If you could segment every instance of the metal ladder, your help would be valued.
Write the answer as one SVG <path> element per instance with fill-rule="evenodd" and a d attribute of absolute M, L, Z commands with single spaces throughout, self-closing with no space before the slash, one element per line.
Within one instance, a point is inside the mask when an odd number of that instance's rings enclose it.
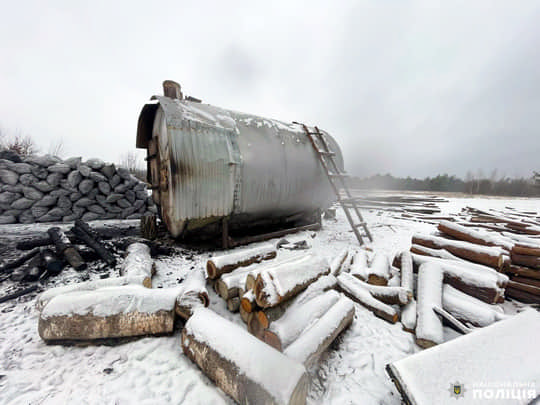
<path fill-rule="evenodd" d="M 343 209 L 350 225 L 360 245 L 364 245 L 363 237 L 366 236 L 372 241 L 372 236 L 361 214 L 356 201 L 351 194 L 345 180 L 347 174 L 340 172 L 334 158 L 336 153 L 331 151 L 325 139 L 317 126 L 314 127 L 314 131 L 312 131 L 304 124 L 293 122 L 302 126 L 310 141 L 326 174 L 336 196 L 338 201 Z M 345 191 L 346 198 L 342 198 L 340 194 L 340 187 Z M 358 222 L 355 222 L 351 210 L 353 211 L 357 218 Z M 361 227 L 366 234 L 362 235 L 358 229 Z M 318 147 L 317 140 L 322 147 Z M 349 203 L 352 207 L 348 206 Z"/>

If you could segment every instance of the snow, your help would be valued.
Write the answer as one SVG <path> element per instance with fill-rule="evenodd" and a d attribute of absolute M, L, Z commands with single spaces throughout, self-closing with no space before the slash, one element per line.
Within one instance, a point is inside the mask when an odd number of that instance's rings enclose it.
<path fill-rule="evenodd" d="M 345 248 L 331 261 L 330 266 L 330 274 L 337 276 L 342 269 L 342 268 L 345 264 L 349 254 L 349 250 Z"/>
<path fill-rule="evenodd" d="M 442 297 L 443 271 L 437 264 L 431 263 L 421 264 L 419 270 L 418 281 L 417 304 L 417 314 L 416 337 L 436 344 L 444 342 L 443 333 L 442 321 L 433 310 L 434 307 L 442 307 Z"/>
<path fill-rule="evenodd" d="M 413 284 L 414 286 L 413 264 L 411 255 L 409 251 L 404 251 L 401 256 L 401 286 L 412 293 L 414 291 Z"/>
<path fill-rule="evenodd" d="M 275 398 L 277 403 L 287 404 L 299 380 L 303 377 L 305 370 L 303 366 L 248 333 L 244 328 L 229 321 L 210 310 L 205 308 L 197 308 L 184 327 L 189 339 L 192 335 L 195 340 L 206 344 L 226 359 L 230 361 L 238 367 L 238 372 L 245 375 L 263 387 Z"/>
<path fill-rule="evenodd" d="M 346 297 L 342 296 L 335 304 L 331 306 L 329 310 L 309 328 L 302 333 L 299 337 L 284 350 L 284 354 L 310 367 L 315 360 L 313 357 L 317 352 L 320 345 L 324 342 L 327 337 L 333 333 L 342 321 L 351 311 L 354 313 L 354 303 Z"/>
<path fill-rule="evenodd" d="M 499 306 L 488 304 L 458 290 L 449 285 L 443 285 L 443 308 L 455 317 L 463 322 L 468 322 L 481 327 L 487 326 L 505 317 Z"/>
<path fill-rule="evenodd" d="M 482 240 L 487 245 L 501 246 L 507 251 L 511 250 L 511 249 L 514 244 L 511 239 L 504 237 L 491 233 L 484 231 L 477 231 L 468 227 L 463 226 L 446 220 L 444 220 L 439 223 L 448 228 L 464 234 L 466 234 L 477 240 Z"/>
<path fill-rule="evenodd" d="M 533 310 L 527 310 L 522 313 L 482 329 L 478 329 L 468 334 L 395 362 L 392 366 L 410 397 L 417 405 L 446 404 L 470 404 L 475 403 L 492 404 L 496 403 L 527 404 L 537 396 L 540 385 L 540 352 L 538 348 L 537 338 L 540 333 L 540 313 Z M 455 382 L 464 386 L 463 398 L 456 400 L 450 390 Z M 506 395 L 503 389 L 515 389 L 514 398 L 501 396 Z M 515 397 L 525 384 L 525 395 L 519 392 L 520 398 Z M 498 400 L 490 394 L 496 394 L 499 389 Z M 528 393 L 531 388 L 533 393 L 531 398 Z"/>
<path fill-rule="evenodd" d="M 128 276 L 138 276 L 140 275 L 148 277 L 152 277 L 153 260 L 150 255 L 150 249 L 145 243 L 133 243 L 126 248 L 127 255 L 122 265 L 121 274 Z"/>
<path fill-rule="evenodd" d="M 146 313 L 154 313 L 161 310 L 170 311 L 174 309 L 176 300 L 182 290 L 181 288 L 159 289 L 151 289 L 140 286 L 128 285 L 124 286 L 104 287 L 97 290 L 89 291 L 75 291 L 53 297 L 44 307 L 41 313 L 41 318 L 46 319 L 52 317 L 74 314 L 83 315 L 91 314 L 103 317 L 121 313 L 137 312 Z"/>
<path fill-rule="evenodd" d="M 142 338 L 121 345 L 77 347 L 49 346 L 42 341 L 37 332 L 39 312 L 35 309 L 36 293 L 0 305 L 0 376 L 0 403 L 12 404 L 29 403 L 49 404 L 70 403 L 107 404 L 154 403 L 231 405 L 233 401 L 213 384 L 181 351 L 179 329 L 171 336 Z M 365 404 L 400 405 L 400 396 L 384 369 L 387 364 L 403 359 L 419 351 L 412 334 L 404 331 L 400 323 L 392 324 L 375 316 L 360 304 L 355 304 L 355 321 L 322 356 L 316 368 L 311 371 L 308 404 Z M 405 218 L 395 218 L 391 212 L 361 210 L 375 240 L 365 247 L 391 256 L 410 248 L 413 233 L 429 234 L 437 230 L 434 225 Z M 337 220 L 325 220 L 321 231 L 297 233 L 297 237 L 309 240 L 313 250 L 330 260 L 346 248 L 353 251 L 359 247 L 343 212 L 337 209 Z M 184 254 L 155 259 L 156 273 L 152 280 L 154 287 L 177 287 L 193 269 L 204 269 L 210 253 L 191 249 Z M 490 207 L 503 209 L 509 205 L 524 210 L 540 211 L 540 199 L 504 198 L 462 198 L 450 197 L 447 203 L 438 203 L 444 215 L 458 213 L 465 205 L 483 209 Z M 86 277 L 96 281 L 104 271 L 111 278 L 119 276 L 119 266 L 95 270 L 92 264 L 89 271 L 80 272 L 67 268 L 58 276 L 45 281 L 45 288 L 83 281 Z M 0 253 L 6 240 L 14 242 L 46 231 L 50 224 L 0 225 Z M 435 369 L 438 374 L 443 366 L 453 375 L 431 391 L 440 390 L 441 403 L 467 404 L 463 399 L 457 401 L 449 396 L 448 387 L 466 371 L 467 364 L 448 360 Z M 209 289 L 210 309 L 245 329 L 239 314 L 232 314 L 226 309 L 225 302 Z M 91 225 L 111 225 L 124 228 L 138 226 L 138 220 L 93 221 Z M 524 305 L 508 300 L 503 306 L 506 314 L 513 313 Z M 444 327 L 444 341 L 455 338 L 458 334 Z M 13 287 L 13 282 L 5 281 L 0 287 L 6 295 Z M 1 259 L 13 259 L 13 252 L 7 249 Z M 66 231 L 73 224 L 59 224 Z M 323 276 L 306 290 L 328 277 Z M 285 257 L 280 250 L 277 260 Z"/>
<path fill-rule="evenodd" d="M 401 322 L 404 327 L 410 331 L 414 331 L 416 327 L 417 315 L 417 307 L 416 300 L 412 299 L 408 304 L 403 307 L 401 314 Z"/>
<path fill-rule="evenodd" d="M 104 287 L 120 286 L 133 284 L 134 285 L 142 285 L 145 278 L 142 274 L 138 276 L 127 276 L 102 279 L 70 284 L 49 289 L 39 295 L 36 299 L 36 309 L 40 310 L 54 297 L 71 292 L 78 291 L 86 291 L 95 290 Z"/>
<path fill-rule="evenodd" d="M 390 278 L 390 264 L 387 255 L 383 253 L 376 253 L 369 268 L 368 273 L 369 275 L 373 275 L 377 276 L 381 278 L 388 279 Z"/>

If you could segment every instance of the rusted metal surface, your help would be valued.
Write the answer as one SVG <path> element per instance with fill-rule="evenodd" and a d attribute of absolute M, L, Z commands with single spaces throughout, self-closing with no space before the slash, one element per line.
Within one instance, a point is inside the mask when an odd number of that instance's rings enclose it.
<path fill-rule="evenodd" d="M 148 161 L 152 185 L 160 184 L 159 190 L 154 190 L 154 199 L 159 201 L 162 216 L 173 236 L 180 236 L 185 229 L 195 229 L 228 217 L 230 222 L 241 221 L 248 222 L 262 218 L 279 218 L 328 206 L 334 199 L 332 191 L 309 140 L 301 126 L 232 111 L 205 104 L 161 96 L 153 96 L 158 104 L 146 104 L 141 113 L 137 135 L 137 147 L 148 148 L 148 156 L 158 155 Z M 322 132 L 332 151 L 336 152 L 336 163 L 343 170 L 343 161 L 340 149 L 332 137 Z"/>

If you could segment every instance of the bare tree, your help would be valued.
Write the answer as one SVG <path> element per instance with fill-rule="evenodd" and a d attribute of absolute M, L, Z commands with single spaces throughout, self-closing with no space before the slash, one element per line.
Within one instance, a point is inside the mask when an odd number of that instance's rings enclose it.
<path fill-rule="evenodd" d="M 137 153 L 133 151 L 128 151 L 120 157 L 119 166 L 123 167 L 127 169 L 136 177 L 146 182 L 146 167 L 141 157 L 137 155 Z"/>
<path fill-rule="evenodd" d="M 8 135 L 3 129 L 0 134 L 0 149 L 12 151 L 16 153 L 21 156 L 25 156 L 37 153 L 39 149 L 37 145 L 32 137 L 28 135 L 23 135 L 19 129 L 14 135 Z"/>

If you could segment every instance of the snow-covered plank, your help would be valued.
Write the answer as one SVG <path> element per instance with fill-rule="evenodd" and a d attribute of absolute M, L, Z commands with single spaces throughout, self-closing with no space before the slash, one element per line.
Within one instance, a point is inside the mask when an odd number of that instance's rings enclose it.
<path fill-rule="evenodd" d="M 537 346 L 537 337 L 540 333 L 540 313 L 532 309 L 481 329 L 389 364 L 386 369 L 404 398 L 409 403 L 418 405 L 447 404 L 460 403 L 459 398 L 466 403 L 505 403 L 526 404 L 531 402 L 538 394 L 540 383 L 540 374 L 537 369 L 540 362 L 540 352 Z M 452 397 L 453 386 L 456 382 L 465 389 L 459 397 Z M 515 387 L 514 382 L 520 383 Z"/>
<path fill-rule="evenodd" d="M 304 366 L 281 353 L 248 333 L 241 327 L 225 319 L 208 309 L 204 308 L 198 308 L 187 322 L 182 333 L 182 346 L 185 354 L 200 367 L 203 372 L 220 388 L 237 402 L 241 404 L 305 404 L 308 386 L 308 379 Z"/>

